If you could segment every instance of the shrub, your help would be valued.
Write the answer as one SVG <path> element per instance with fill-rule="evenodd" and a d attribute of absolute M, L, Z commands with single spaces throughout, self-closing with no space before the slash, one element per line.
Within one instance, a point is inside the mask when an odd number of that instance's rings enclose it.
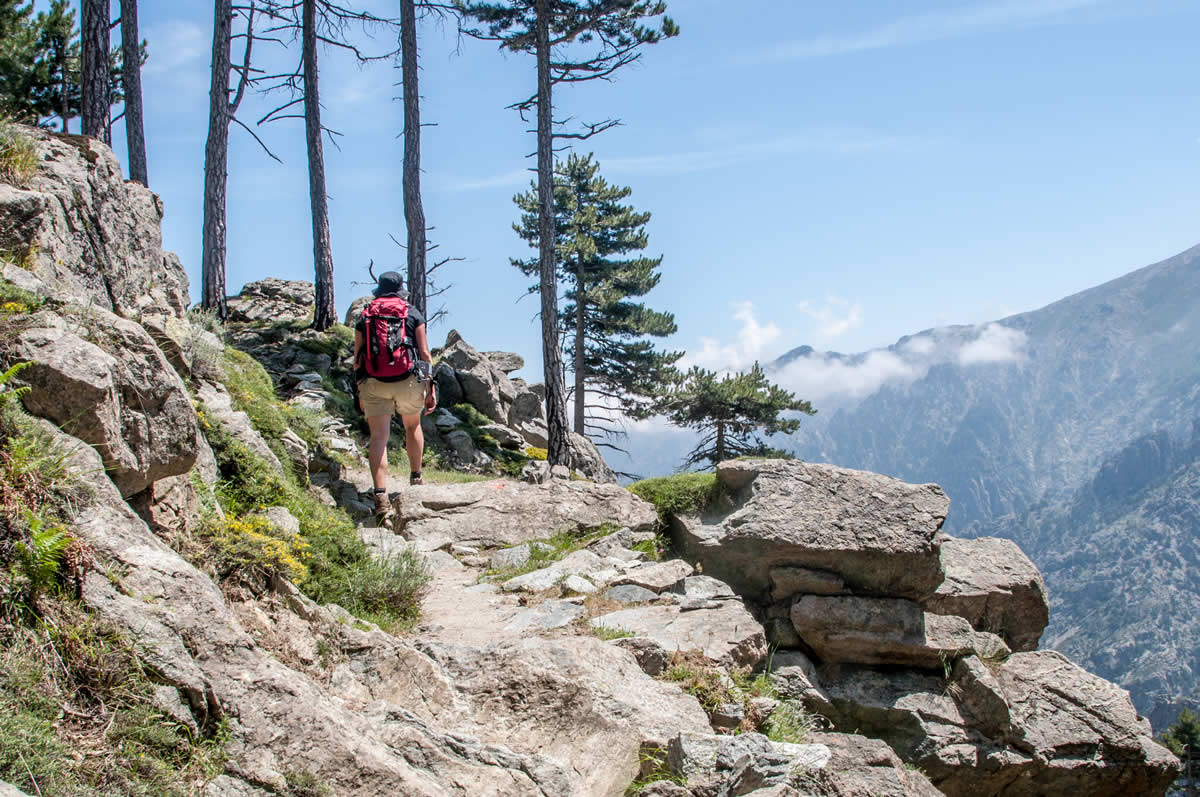
<path fill-rule="evenodd" d="M 224 383 L 233 401 L 234 408 L 247 413 L 254 428 L 266 438 L 276 440 L 282 438 L 288 427 L 288 408 L 277 398 L 271 377 L 261 365 L 249 355 L 228 345 L 225 350 L 223 367 Z"/>
<path fill-rule="evenodd" d="M 8 120 L 0 119 L 0 180 L 16 186 L 26 186 L 36 172 L 37 164 L 36 146 L 33 139 Z"/>
<path fill-rule="evenodd" d="M 704 511 L 719 495 L 720 488 L 715 473 L 681 473 L 670 476 L 647 479 L 630 485 L 630 491 L 654 505 L 658 513 L 660 523 L 665 524 L 668 515 L 677 515 Z"/>
<path fill-rule="evenodd" d="M 298 535 L 282 530 L 264 516 L 250 516 L 243 518 L 233 518 L 208 524 L 201 531 L 216 557 L 215 565 L 223 579 L 236 577 L 253 582 L 265 582 L 277 576 L 299 583 L 308 577 L 309 544 Z"/>
<path fill-rule="evenodd" d="M 548 460 L 548 453 L 547 449 L 530 446 L 525 449 L 526 456 L 533 460 L 544 461 Z"/>

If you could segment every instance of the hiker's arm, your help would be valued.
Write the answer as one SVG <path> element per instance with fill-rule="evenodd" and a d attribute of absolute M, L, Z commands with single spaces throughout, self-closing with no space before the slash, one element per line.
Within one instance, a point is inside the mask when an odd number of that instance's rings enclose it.
<path fill-rule="evenodd" d="M 423 323 L 416 327 L 414 334 L 419 359 L 427 363 L 432 363 L 432 358 L 428 343 L 425 324 Z M 425 390 L 425 414 L 431 413 L 436 406 L 435 381 L 431 378 L 426 381 Z"/>

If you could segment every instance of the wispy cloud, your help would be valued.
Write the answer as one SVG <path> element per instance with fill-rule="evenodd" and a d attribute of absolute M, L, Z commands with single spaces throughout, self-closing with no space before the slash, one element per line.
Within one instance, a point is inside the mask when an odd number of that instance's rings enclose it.
<path fill-rule="evenodd" d="M 773 321 L 763 325 L 758 321 L 754 303 L 747 301 L 734 304 L 733 319 L 741 322 L 741 328 L 732 343 L 722 343 L 714 338 L 700 337 L 700 350 L 686 353 L 680 363 L 681 367 L 697 366 L 720 372 L 728 372 L 744 370 L 761 358 L 768 346 L 778 339 L 782 331 Z"/>
<path fill-rule="evenodd" d="M 795 359 L 773 376 L 779 383 L 810 400 L 834 402 L 863 399 L 887 385 L 902 386 L 923 378 L 933 366 L 952 362 L 967 368 L 1004 363 L 1018 363 L 1024 360 L 1027 337 L 1024 332 L 995 323 L 982 326 L 939 329 L 913 336 L 894 348 L 874 351 L 855 358 L 829 357 L 819 352 Z"/>
<path fill-rule="evenodd" d="M 817 335 L 821 341 L 832 340 L 862 325 L 862 313 L 861 306 L 836 296 L 830 295 L 821 306 L 809 300 L 802 301 L 797 304 L 798 309 L 817 323 Z"/>
<path fill-rule="evenodd" d="M 171 20 L 155 26 L 147 32 L 148 50 L 148 57 L 143 71 L 149 75 L 169 73 L 203 60 L 203 65 L 207 71 L 207 57 L 211 46 L 210 31 L 197 24 L 180 20 Z"/>
<path fill-rule="evenodd" d="M 533 173 L 527 169 L 519 169 L 491 176 L 479 177 L 446 176 L 440 177 L 435 176 L 429 181 L 434 185 L 444 190 L 455 192 L 497 189 L 503 188 L 514 189 L 526 188 L 533 178 Z"/>
<path fill-rule="evenodd" d="M 911 45 L 954 38 L 979 33 L 1044 24 L 1053 24 L 1066 20 L 1072 12 L 1103 4 L 1109 0 L 1010 0 L 1008 1 L 903 17 L 877 27 L 851 34 L 827 35 L 795 41 L 767 49 L 742 59 L 747 62 L 757 63 L 826 57 L 899 46 Z"/>
<path fill-rule="evenodd" d="M 748 136 L 744 142 L 700 150 L 624 157 L 606 158 L 603 163 L 605 172 L 672 175 L 712 170 L 760 160 L 809 153 L 841 155 L 910 154 L 929 150 L 935 142 L 929 139 L 876 132 L 862 129 L 829 127 L 813 129 L 783 136 Z"/>

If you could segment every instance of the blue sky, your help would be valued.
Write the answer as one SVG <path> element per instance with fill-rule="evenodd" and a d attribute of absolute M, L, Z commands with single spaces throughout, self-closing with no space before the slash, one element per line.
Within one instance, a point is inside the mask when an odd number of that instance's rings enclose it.
<path fill-rule="evenodd" d="M 561 88 L 556 112 L 589 121 L 617 117 L 625 124 L 586 143 L 610 181 L 632 187 L 635 207 L 652 212 L 649 253 L 664 255 L 662 282 L 647 302 L 676 313 L 680 331 L 669 344 L 709 367 L 738 367 L 801 345 L 858 352 L 938 324 L 984 322 L 1043 305 L 1200 243 L 1200 108 L 1195 51 L 1200 5 L 1186 0 L 940 0 L 827 3 L 673 0 L 668 5 L 683 34 L 646 50 L 642 62 L 609 82 Z M 424 197 L 439 255 L 466 258 L 447 267 L 449 321 L 430 333 L 436 344 L 452 326 L 481 348 L 515 350 L 527 357 L 526 377 L 541 379 L 536 308 L 508 257 L 528 253 L 510 227 L 517 214 L 511 196 L 528 185 L 533 136 L 506 105 L 533 92 L 533 60 L 455 36 L 452 24 L 428 22 L 421 29 L 424 103 Z M 366 263 L 401 266 L 404 254 L 387 236 L 403 237 L 399 72 L 383 64 L 360 69 L 339 52 L 322 52 L 325 123 L 343 133 L 339 150 L 326 146 L 339 312 L 365 291 Z M 142 0 L 141 23 L 151 54 L 144 76 L 151 186 L 165 199 L 164 243 L 183 257 L 198 300 L 203 165 L 212 20 L 209 4 Z M 311 279 L 311 245 L 302 123 L 296 119 L 260 131 L 285 163 L 271 162 L 242 130 L 231 131 L 228 282 L 231 290 L 266 276 Z M 240 116 L 252 125 L 272 101 L 250 96 Z M 361 0 L 359 6 L 387 14 L 392 3 Z"/>

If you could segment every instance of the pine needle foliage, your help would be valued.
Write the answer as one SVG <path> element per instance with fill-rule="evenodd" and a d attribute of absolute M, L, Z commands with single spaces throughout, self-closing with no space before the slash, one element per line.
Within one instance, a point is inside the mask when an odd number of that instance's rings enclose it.
<path fill-rule="evenodd" d="M 559 315 L 568 367 L 574 372 L 575 432 L 595 437 L 611 436 L 615 431 L 609 410 L 614 407 L 629 418 L 640 419 L 653 414 L 654 404 L 675 374 L 674 365 L 684 353 L 658 350 L 649 338 L 664 338 L 678 330 L 672 313 L 654 310 L 632 299 L 646 295 L 659 284 L 662 258 L 637 255 L 649 245 L 646 226 L 652 216 L 623 203 L 633 189 L 609 184 L 600 174 L 600 165 L 589 156 L 571 154 L 565 162 L 559 161 L 555 170 L 554 207 L 559 281 L 566 285 L 565 302 Z M 536 250 L 539 245 L 538 196 L 536 186 L 513 198 L 523 214 L 513 229 Z M 539 259 L 512 259 L 511 263 L 529 277 L 539 276 Z"/>
<path fill-rule="evenodd" d="M 723 375 L 694 366 L 674 385 L 660 406 L 668 420 L 675 425 L 700 431 L 703 437 L 682 463 L 685 468 L 704 463 L 711 465 L 740 456 L 786 456 L 786 452 L 771 448 L 759 435 L 786 434 L 796 431 L 800 425 L 800 419 L 783 417 L 784 413 L 816 414 L 811 404 L 769 381 L 757 361 L 748 372 Z"/>

